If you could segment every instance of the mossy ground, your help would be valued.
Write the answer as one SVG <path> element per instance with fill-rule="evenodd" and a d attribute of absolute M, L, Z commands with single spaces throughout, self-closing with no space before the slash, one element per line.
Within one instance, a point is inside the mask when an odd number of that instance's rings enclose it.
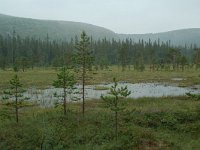
<path fill-rule="evenodd" d="M 68 111 L 66 116 L 63 115 L 62 105 L 55 108 L 41 108 L 35 105 L 29 104 L 27 101 L 19 111 L 19 123 L 15 123 L 15 110 L 11 105 L 7 105 L 2 101 L 0 101 L 0 149 L 4 150 L 11 149 L 21 150 L 28 149 L 55 149 L 65 149 L 96 150 L 100 149 L 104 150 L 109 149 L 129 150 L 136 149 L 142 150 L 147 149 L 182 149 L 187 150 L 200 148 L 200 102 L 184 96 L 182 97 L 151 98 L 129 99 L 124 100 L 126 109 L 119 114 L 119 136 L 118 141 L 115 140 L 113 114 L 105 105 L 103 101 L 99 100 L 90 100 L 86 102 L 86 110 L 85 117 L 82 116 L 81 109 L 81 103 L 68 103 Z M 147 69 L 141 73 L 132 69 L 123 72 L 114 65 L 107 70 L 91 71 L 89 75 L 93 78 L 89 80 L 88 84 L 107 83 L 112 81 L 115 76 L 118 80 L 132 83 L 141 82 L 170 82 L 175 83 L 180 86 L 190 86 L 196 84 L 200 84 L 200 70 L 188 69 L 184 71 L 151 71 Z M 44 88 L 51 86 L 57 75 L 58 71 L 51 68 L 36 68 L 32 70 L 29 69 L 24 72 L 18 72 L 20 78 L 25 88 L 31 87 Z M 2 91 L 9 86 L 9 80 L 13 77 L 14 72 L 10 70 L 4 71 L 0 70 L 0 90 Z M 172 78 L 183 78 L 186 80 L 178 81 L 173 81 Z"/>
<path fill-rule="evenodd" d="M 126 150 L 131 149 L 138 149 L 142 150 L 147 149 L 186 149 L 184 150 L 197 149 L 200 147 L 200 101 L 196 101 L 187 97 L 167 97 L 165 98 L 151 98 L 129 99 L 124 100 L 125 102 L 126 109 L 119 114 L 119 132 L 118 141 L 115 140 L 113 114 L 107 107 L 106 109 L 104 102 L 100 100 L 92 100 L 86 101 L 86 112 L 84 117 L 82 116 L 81 109 L 81 103 L 68 103 L 68 111 L 66 116 L 63 115 L 62 105 L 56 108 L 40 108 L 35 106 L 21 109 L 20 112 L 20 119 L 19 124 L 15 123 L 14 109 L 1 102 L 0 109 L 0 149 L 42 149 L 70 149 L 90 150 L 95 149 L 121 149 Z"/>

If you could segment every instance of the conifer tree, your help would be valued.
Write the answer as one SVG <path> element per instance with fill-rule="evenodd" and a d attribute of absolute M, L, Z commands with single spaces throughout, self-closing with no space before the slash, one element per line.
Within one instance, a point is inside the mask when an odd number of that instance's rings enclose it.
<path fill-rule="evenodd" d="M 14 98 L 15 100 L 15 105 L 14 103 L 15 109 L 16 121 L 18 124 L 19 118 L 18 112 L 19 106 L 19 101 L 22 96 L 22 94 L 23 90 L 21 89 L 22 85 L 19 79 L 18 75 L 14 75 L 14 77 L 10 80 L 10 84 L 11 86 L 9 90 L 4 91 L 4 95 L 5 94 L 7 99 L 11 99 Z"/>
<path fill-rule="evenodd" d="M 128 54 L 129 56 L 128 49 L 128 45 L 126 43 L 122 43 L 122 47 L 120 48 L 118 52 L 119 54 L 119 61 L 121 65 L 122 69 L 122 71 L 126 71 L 125 70 L 128 64 Z"/>
<path fill-rule="evenodd" d="M 118 89 L 118 84 L 116 80 L 116 78 L 113 79 L 114 84 L 115 85 L 111 86 L 110 91 L 110 95 L 108 96 L 101 96 L 101 97 L 106 103 L 111 110 L 112 111 L 114 112 L 115 116 L 115 136 L 117 141 L 118 135 L 118 112 L 123 110 L 125 108 L 121 106 L 120 107 L 121 98 L 129 96 L 131 94 L 130 90 L 129 92 L 127 86 L 119 88 Z"/>
<path fill-rule="evenodd" d="M 21 96 L 19 88 L 23 86 L 22 85 L 19 80 L 19 78 L 16 74 L 13 79 L 10 80 L 11 88 L 14 89 L 15 101 L 16 116 L 16 120 L 18 123 L 18 97 L 20 97 Z"/>
<path fill-rule="evenodd" d="M 60 70 L 62 71 L 58 74 L 57 75 L 57 81 L 56 79 L 53 83 L 53 86 L 57 88 L 62 88 L 63 90 L 63 96 L 62 94 L 63 100 L 64 114 L 66 115 L 67 110 L 66 109 L 66 104 L 67 94 L 71 94 L 74 88 L 75 83 L 76 83 L 75 81 L 74 74 L 69 71 L 66 67 L 64 67 Z"/>
<path fill-rule="evenodd" d="M 90 39 L 86 34 L 84 31 L 81 33 L 81 37 L 80 41 L 76 42 L 75 48 L 77 49 L 76 53 L 74 58 L 77 69 L 81 74 L 82 90 L 82 112 L 84 116 L 85 110 L 85 88 L 87 73 L 90 69 L 94 60 L 94 57 L 92 55 L 92 51 L 90 49 Z"/>

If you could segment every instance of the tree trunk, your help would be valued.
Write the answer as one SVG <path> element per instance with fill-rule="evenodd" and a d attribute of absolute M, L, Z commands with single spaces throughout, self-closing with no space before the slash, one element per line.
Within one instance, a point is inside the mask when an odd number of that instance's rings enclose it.
<path fill-rule="evenodd" d="M 116 142 L 118 139 L 118 110 L 115 110 L 115 130 Z M 118 98 L 116 95 L 115 107 L 117 108 L 118 106 Z"/>
<path fill-rule="evenodd" d="M 15 93 L 15 103 L 16 117 L 16 121 L 18 124 L 18 97 L 17 93 L 18 95 L 17 85 L 15 89 L 16 90 Z"/>
<path fill-rule="evenodd" d="M 82 82 L 82 97 L 83 101 L 82 105 L 82 109 L 83 113 L 82 111 L 84 117 L 85 109 L 85 63 L 83 66 Z"/>
<path fill-rule="evenodd" d="M 182 73 L 184 70 L 184 65 L 182 65 Z"/>
<path fill-rule="evenodd" d="M 115 115 L 115 130 L 116 142 L 118 139 L 118 112 L 116 110 Z"/>
<path fill-rule="evenodd" d="M 67 111 L 66 110 L 66 88 L 64 86 L 64 114 L 65 116 Z"/>

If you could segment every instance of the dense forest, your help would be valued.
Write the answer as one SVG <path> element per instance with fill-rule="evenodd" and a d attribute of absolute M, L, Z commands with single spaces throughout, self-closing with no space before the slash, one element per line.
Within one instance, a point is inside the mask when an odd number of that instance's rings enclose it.
<path fill-rule="evenodd" d="M 173 69 L 185 68 L 184 67 L 189 64 L 196 64 L 198 67 L 199 59 L 199 49 L 194 45 L 187 46 L 183 47 L 175 47 L 170 44 L 170 41 L 166 42 L 163 42 L 158 39 L 157 41 L 150 41 L 146 42 L 142 39 L 137 42 L 132 41 L 131 39 L 127 39 L 123 41 L 113 39 L 108 41 L 106 38 L 99 40 L 94 40 L 91 36 L 90 41 L 90 49 L 92 50 L 95 60 L 94 65 L 96 69 L 102 69 L 106 68 L 110 65 L 120 65 L 123 69 L 128 68 L 133 65 L 136 70 L 143 70 L 145 65 L 150 65 L 150 69 L 169 69 L 172 65 Z M 22 38 L 14 31 L 12 36 L 9 35 L 6 37 L 0 35 L 0 68 L 5 69 L 9 67 L 12 67 L 16 69 L 21 69 L 24 71 L 25 68 L 32 67 L 58 67 L 62 66 L 64 62 L 68 66 L 73 64 L 72 60 L 75 50 L 75 45 L 79 40 L 77 36 L 71 38 L 71 42 L 58 40 L 60 41 L 53 40 L 47 35 L 45 40 L 38 39 L 31 37 Z"/>

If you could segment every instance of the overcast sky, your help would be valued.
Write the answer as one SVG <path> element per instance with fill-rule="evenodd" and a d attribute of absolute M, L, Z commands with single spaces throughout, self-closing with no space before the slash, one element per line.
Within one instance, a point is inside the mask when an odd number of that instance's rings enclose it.
<path fill-rule="evenodd" d="M 118 33 L 153 33 L 185 28 L 200 28 L 200 0 L 0 0 L 0 13 L 5 14 L 16 16 L 32 18 L 40 19 L 63 20 L 71 21 L 84 22 L 104 27 L 112 30 Z"/>

